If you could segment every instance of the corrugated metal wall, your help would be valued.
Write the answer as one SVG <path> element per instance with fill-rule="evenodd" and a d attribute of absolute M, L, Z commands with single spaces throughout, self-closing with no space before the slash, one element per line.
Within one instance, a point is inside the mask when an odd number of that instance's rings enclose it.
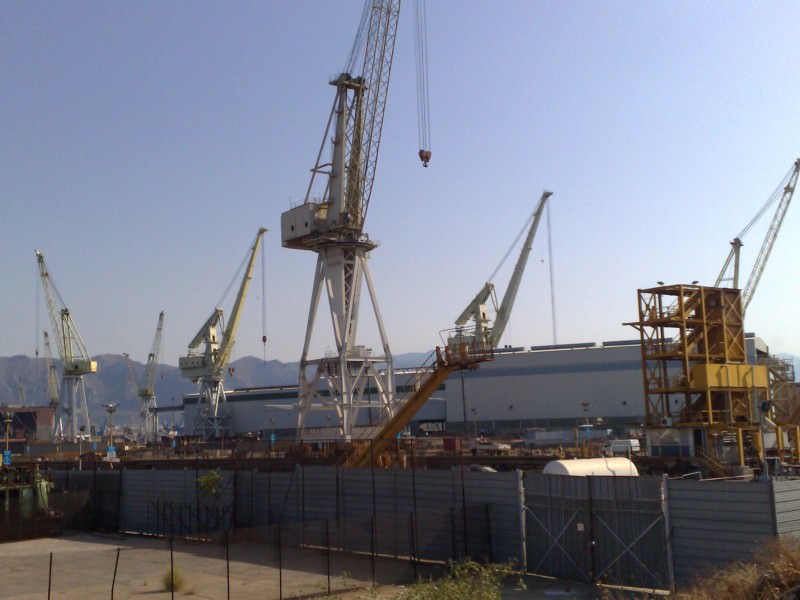
<path fill-rule="evenodd" d="M 95 511 L 109 529 L 164 535 L 189 536 L 231 530 L 254 530 L 260 537 L 273 538 L 279 525 L 283 542 L 328 545 L 350 550 L 441 560 L 467 557 L 494 561 L 522 560 L 519 505 L 520 472 L 491 473 L 456 470 L 451 471 L 356 469 L 299 466 L 292 472 L 223 471 L 217 498 L 201 491 L 196 482 L 209 471 L 190 469 L 169 471 L 139 470 L 85 473 L 61 472 L 52 474 L 59 490 L 71 487 L 96 490 Z"/>
<path fill-rule="evenodd" d="M 696 576 L 710 573 L 734 561 L 748 561 L 761 543 L 775 537 L 776 533 L 773 496 L 773 482 L 669 480 L 667 489 L 673 560 L 676 580 L 680 583 L 688 583 Z"/>
<path fill-rule="evenodd" d="M 652 478 L 616 477 L 566 477 L 527 473 L 525 479 L 527 526 L 527 562 L 529 571 L 540 574 L 590 582 L 600 581 L 620 585 L 664 589 L 672 588 L 672 575 L 668 548 L 661 479 Z"/>
<path fill-rule="evenodd" d="M 167 535 L 193 535 L 231 529 L 253 531 L 256 536 L 273 540 L 279 525 L 283 543 L 304 543 L 397 556 L 444 560 L 468 557 L 498 561 L 516 560 L 533 572 L 578 580 L 601 580 L 622 584 L 669 587 L 670 557 L 676 583 L 683 584 L 738 560 L 749 560 L 760 545 L 779 536 L 800 532 L 800 481 L 738 482 L 639 478 L 561 477 L 519 472 L 491 473 L 465 471 L 392 470 L 299 466 L 292 472 L 223 471 L 217 500 L 199 491 L 196 480 L 208 471 L 191 469 L 170 471 L 138 470 L 48 472 L 55 485 L 54 504 L 67 499 L 82 499 L 83 506 L 60 502 L 71 510 L 72 525 Z M 665 490 L 667 513 L 663 512 L 661 488 Z M 523 519 L 527 538 L 523 549 Z"/>
<path fill-rule="evenodd" d="M 773 489 L 775 508 L 775 530 L 778 535 L 791 534 L 800 532 L 800 481 L 796 480 L 789 481 L 775 481 L 773 484 Z"/>

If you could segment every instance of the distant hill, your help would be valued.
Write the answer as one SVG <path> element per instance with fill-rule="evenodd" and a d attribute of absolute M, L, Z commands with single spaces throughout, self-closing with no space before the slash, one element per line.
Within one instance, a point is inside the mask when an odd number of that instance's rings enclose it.
<path fill-rule="evenodd" d="M 114 424 L 135 425 L 138 419 L 139 401 L 137 395 L 138 384 L 134 383 L 129 364 L 129 359 L 121 355 L 100 355 L 96 357 L 98 364 L 98 373 L 84 377 L 87 399 L 87 404 L 92 424 L 104 425 L 107 415 L 103 405 L 113 403 L 119 404 L 114 417 Z M 45 359 L 18 355 L 11 357 L 0 357 L 0 405 L 20 405 L 23 401 L 28 405 L 47 405 L 49 401 Z M 232 389 L 296 384 L 299 376 L 299 362 L 284 363 L 277 360 L 266 361 L 249 356 L 232 362 L 226 375 L 225 388 Z M 158 406 L 180 405 L 183 395 L 198 391 L 198 386 L 182 376 L 177 366 L 159 365 L 155 388 Z M 410 353 L 395 357 L 395 365 L 402 368 L 422 365 L 428 353 Z M 142 363 L 131 361 L 137 380 L 143 380 L 145 367 Z M 60 367 L 60 361 L 56 360 L 56 364 Z"/>

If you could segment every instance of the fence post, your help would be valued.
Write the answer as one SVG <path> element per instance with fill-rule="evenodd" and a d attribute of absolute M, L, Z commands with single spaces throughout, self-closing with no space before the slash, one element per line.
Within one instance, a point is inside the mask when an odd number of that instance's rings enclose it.
<path fill-rule="evenodd" d="M 462 508 L 463 542 L 464 540 L 464 558 L 469 558 L 468 533 L 467 506 L 466 499 L 465 481 L 464 470 L 464 466 L 462 465 L 460 469 L 460 482 L 461 486 Z"/>
<path fill-rule="evenodd" d="M 373 587 L 375 584 L 376 550 L 376 542 L 375 538 L 376 534 L 376 518 L 373 512 L 371 519 L 371 580 Z"/>
<path fill-rule="evenodd" d="M 229 547 L 229 543 L 228 534 L 229 533 L 225 532 L 225 539 L 226 561 L 226 582 L 227 596 L 227 600 L 230 600 L 230 568 Z"/>
<path fill-rule="evenodd" d="M 279 576 L 279 600 L 283 600 L 283 593 L 282 570 L 282 539 L 281 526 L 279 523 L 277 526 L 278 558 Z"/>
<path fill-rule="evenodd" d="M 174 591 L 175 593 L 174 586 L 174 562 L 173 539 L 171 536 L 169 540 L 170 546 L 170 584 L 171 596 L 172 600 L 174 600 Z"/>
<path fill-rule="evenodd" d="M 409 512 L 410 521 L 409 519 L 410 533 L 410 548 L 409 555 L 413 570 L 414 576 L 414 580 L 418 581 L 419 578 L 418 573 L 418 558 L 416 550 L 415 520 L 415 515 L 414 511 Z"/>
<path fill-rule="evenodd" d="M 329 524 L 329 520 L 326 520 L 325 523 L 326 547 L 326 560 L 327 582 L 327 594 L 330 595 L 331 591 L 331 550 L 330 541 Z"/>
<path fill-rule="evenodd" d="M 113 576 L 112 580 L 111 593 L 110 600 L 113 600 L 114 598 L 115 583 L 117 574 L 119 559 L 120 552 L 120 548 L 117 548 L 115 564 Z"/>
<path fill-rule="evenodd" d="M 53 557 L 53 553 L 51 552 L 50 553 L 49 560 L 49 564 L 48 587 L 48 594 L 47 596 L 48 600 L 50 600 L 51 594 L 52 572 Z"/>

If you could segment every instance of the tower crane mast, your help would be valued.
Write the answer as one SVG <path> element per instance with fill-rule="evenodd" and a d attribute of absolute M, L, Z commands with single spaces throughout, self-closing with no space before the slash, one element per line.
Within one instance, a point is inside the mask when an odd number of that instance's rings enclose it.
<path fill-rule="evenodd" d="M 337 90 L 304 203 L 282 214 L 282 242 L 285 247 L 314 251 L 318 255 L 304 346 L 300 363 L 298 428 L 300 435 L 307 438 L 308 419 L 312 411 L 335 412 L 338 420 L 338 436 L 350 440 L 361 409 L 370 405 L 376 390 L 378 406 L 391 412 L 395 403 L 393 362 L 367 260 L 367 254 L 377 246 L 363 230 L 374 181 L 393 57 L 400 6 L 400 0 L 367 0 L 352 51 L 344 71 L 330 82 Z M 316 312 L 324 288 L 327 292 L 337 355 L 314 359 L 309 358 L 311 340 L 316 320 Z M 362 282 L 366 283 L 382 348 L 381 356 L 357 342 Z M 323 198 L 315 199 L 311 195 L 317 176 L 327 176 Z M 322 157 L 330 133 L 332 133 L 332 159 Z"/>
<path fill-rule="evenodd" d="M 775 242 L 795 190 L 800 169 L 800 158 L 798 158 L 773 194 L 761 208 L 755 216 L 731 243 L 732 248 L 718 276 L 714 287 L 719 287 L 726 280 L 731 281 L 732 287 L 739 288 L 740 251 L 743 244 L 741 240 L 745 235 L 767 210 L 773 204 L 777 201 L 777 207 L 753 267 L 741 294 L 742 310 L 746 310 L 754 295 Z M 732 262 L 733 263 L 732 276 L 727 276 Z"/>
<path fill-rule="evenodd" d="M 182 375 L 201 385 L 197 413 L 193 427 L 193 434 L 206 438 L 223 436 L 228 429 L 228 417 L 224 412 L 225 395 L 223 387 L 224 378 L 223 374 L 232 352 L 243 306 L 252 276 L 257 253 L 266 229 L 260 227 L 250 250 L 243 276 L 227 325 L 223 324 L 223 310 L 217 306 L 189 344 L 187 356 L 179 357 L 179 367 Z M 221 336 L 218 333 L 218 327 L 222 328 Z"/>
<path fill-rule="evenodd" d="M 531 223 L 513 271 L 506 291 L 499 307 L 497 306 L 494 283 L 488 281 L 456 320 L 455 325 L 462 328 L 471 318 L 474 322 L 475 328 L 475 335 L 483 338 L 493 348 L 498 346 L 508 323 L 537 230 L 548 199 L 552 196 L 552 192 L 545 190 L 542 194 L 530 218 Z M 496 312 L 494 324 L 492 327 L 486 304 L 491 298 Z"/>
<path fill-rule="evenodd" d="M 83 376 L 97 372 L 97 362 L 91 359 L 68 309 L 65 305 L 52 279 L 43 254 L 39 251 L 35 250 L 42 287 L 52 326 L 52 330 L 63 365 L 63 380 L 54 425 L 54 437 L 76 442 L 81 426 L 88 432 L 90 427 Z"/>

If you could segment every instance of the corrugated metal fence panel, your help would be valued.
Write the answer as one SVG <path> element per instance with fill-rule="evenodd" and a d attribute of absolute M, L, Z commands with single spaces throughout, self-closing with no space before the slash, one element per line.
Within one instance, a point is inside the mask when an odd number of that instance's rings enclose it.
<path fill-rule="evenodd" d="M 522 473 L 518 471 L 491 473 L 466 471 L 464 475 L 466 494 L 469 504 L 485 504 L 489 506 L 491 547 L 491 560 L 499 562 L 516 561 L 518 565 L 524 563 L 524 556 L 522 552 L 521 519 L 521 505 L 520 490 Z"/>
<path fill-rule="evenodd" d="M 123 530 L 164 535 L 191 535 L 223 531 L 231 528 L 234 509 L 234 495 L 233 474 L 229 472 L 218 472 L 221 478 L 216 495 L 204 492 L 198 486 L 198 479 L 208 474 L 208 470 L 157 471 L 153 470 L 123 470 L 122 477 L 121 513 L 119 528 Z"/>
<path fill-rule="evenodd" d="M 524 476 L 527 534 L 527 567 L 530 572 L 579 581 L 592 581 L 590 551 L 591 538 L 590 527 L 590 507 L 588 499 L 588 479 L 584 477 L 548 476 L 526 472 Z"/>
<path fill-rule="evenodd" d="M 662 479 L 647 477 L 588 477 L 592 504 L 592 527 L 594 559 L 593 571 L 596 580 L 621 585 L 659 589 L 672 589 L 672 569 L 669 556 L 666 523 L 662 498 Z"/>
<path fill-rule="evenodd" d="M 776 531 L 778 535 L 800 532 L 800 481 L 796 480 L 788 481 L 773 481 L 775 509 Z"/>
<path fill-rule="evenodd" d="M 752 482 L 669 480 L 667 493 L 675 577 L 677 582 L 688 583 L 695 575 L 710 572 L 735 561 L 748 561 L 762 542 L 774 536 L 773 502 L 770 482 Z"/>
<path fill-rule="evenodd" d="M 557 476 L 528 473 L 525 477 L 528 569 L 534 573 L 590 582 L 599 581 L 619 585 L 664 589 L 672 588 L 672 575 L 661 491 L 662 481 L 656 478 L 610 477 L 579 477 Z"/>

